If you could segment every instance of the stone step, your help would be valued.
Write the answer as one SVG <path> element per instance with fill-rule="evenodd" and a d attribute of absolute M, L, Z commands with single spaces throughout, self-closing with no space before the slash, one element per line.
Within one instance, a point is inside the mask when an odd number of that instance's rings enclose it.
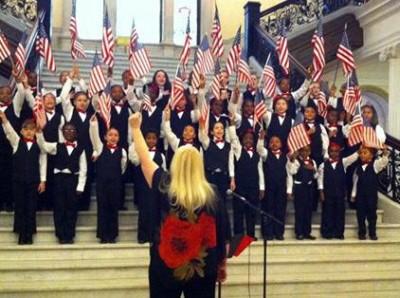
<path fill-rule="evenodd" d="M 96 228 L 93 226 L 77 227 L 75 241 L 77 243 L 97 242 L 96 233 Z M 382 239 L 400 238 L 400 224 L 379 224 L 377 227 L 377 235 Z M 38 231 L 34 238 L 34 243 L 56 243 L 57 241 L 54 232 L 54 227 L 38 227 Z M 132 242 L 136 241 L 137 227 L 121 226 L 119 228 L 119 235 L 118 240 L 121 242 Z M 0 245 L 17 243 L 17 235 L 13 233 L 11 226 L 6 228 L 0 228 Z M 357 226 L 349 224 L 350 225 L 346 225 L 345 234 L 346 238 L 354 239 L 357 238 Z M 286 239 L 294 239 L 294 225 L 286 225 L 285 236 Z M 319 225 L 313 225 L 313 233 L 315 236 L 319 236 Z M 256 236 L 260 238 L 260 228 L 257 226 Z"/>
<path fill-rule="evenodd" d="M 119 226 L 132 226 L 137 225 L 138 219 L 138 211 L 133 209 L 135 208 L 132 201 L 128 201 L 125 205 L 131 210 L 125 211 L 119 211 Z M 97 208 L 94 204 L 90 211 L 80 211 L 77 220 L 77 226 L 96 226 L 97 222 Z M 38 211 L 36 217 L 37 227 L 54 226 L 53 211 Z M 14 213 L 2 213 L 0 216 L 0 227 L 13 227 Z M 357 224 L 356 211 L 354 210 L 346 210 L 346 215 L 345 222 L 348 224 Z M 286 224 L 294 224 L 294 211 L 289 209 L 287 211 Z M 313 213 L 312 223 L 320 224 L 321 220 L 321 210 Z M 377 210 L 377 223 L 383 223 L 383 210 Z M 231 218 L 233 217 L 233 213 L 230 208 L 229 213 Z"/>

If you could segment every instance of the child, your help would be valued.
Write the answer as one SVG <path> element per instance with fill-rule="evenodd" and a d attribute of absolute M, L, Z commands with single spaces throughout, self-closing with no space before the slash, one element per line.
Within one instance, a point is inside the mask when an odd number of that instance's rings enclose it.
<path fill-rule="evenodd" d="M 316 120 L 316 123 L 320 124 L 324 124 L 324 114 L 325 116 L 327 106 L 325 94 L 321 91 L 320 83 L 316 82 L 314 82 L 310 85 L 310 89 L 308 93 L 301 99 L 300 103 L 302 107 L 302 111 L 304 114 L 304 111 L 305 107 L 309 107 L 312 106 L 316 109 L 317 113 L 315 120 Z"/>
<path fill-rule="evenodd" d="M 373 127 L 375 131 L 377 137 L 379 141 L 383 144 L 385 143 L 386 139 L 386 135 L 383 129 L 379 124 L 379 121 L 377 113 L 375 109 L 372 105 L 368 104 L 366 104 L 361 107 L 362 112 L 362 116 L 364 121 L 364 125 Z"/>
<path fill-rule="evenodd" d="M 377 240 L 378 238 L 376 232 L 376 223 L 377 215 L 376 215 L 378 195 L 378 179 L 377 174 L 387 166 L 389 153 L 386 147 L 383 151 L 383 156 L 375 159 L 376 149 L 368 147 L 364 144 L 360 148 L 358 152 L 360 162 L 357 166 L 354 175 L 353 188 L 351 200 L 356 203 L 358 227 L 358 236 L 360 240 L 366 240 L 366 229 L 365 220 L 368 220 L 368 229 L 370 240 Z"/>
<path fill-rule="evenodd" d="M 282 225 L 269 219 L 263 222 L 262 229 L 264 239 L 271 240 L 275 239 L 280 241 L 284 240 L 284 225 L 285 221 L 287 200 L 286 189 L 287 172 L 286 170 L 287 158 L 282 149 L 282 141 L 278 136 L 274 135 L 268 138 L 268 151 L 264 146 L 265 132 L 262 130 L 257 146 L 257 151 L 263 161 L 264 176 L 265 184 L 265 195 L 262 201 L 262 207 L 264 211 L 270 214 L 284 224 Z"/>
<path fill-rule="evenodd" d="M 357 152 L 349 156 L 342 159 L 341 154 L 342 146 L 335 143 L 330 143 L 328 151 L 330 158 L 320 165 L 318 171 L 318 188 L 320 192 L 320 199 L 322 203 L 321 232 L 321 236 L 326 239 L 332 239 L 332 238 L 344 240 L 345 216 L 346 178 L 346 171 L 349 166 L 355 162 L 358 158 Z"/>
<path fill-rule="evenodd" d="M 150 204 L 154 201 L 148 196 L 154 196 L 158 190 L 154 190 L 149 187 L 145 179 L 142 171 L 140 167 L 140 162 L 133 143 L 129 146 L 129 159 L 135 167 L 134 183 L 135 187 L 134 200 L 139 212 L 138 217 L 138 242 L 142 244 L 148 242 L 153 242 L 153 233 L 152 228 L 156 219 L 151 216 L 155 207 Z M 157 131 L 153 130 L 147 130 L 144 136 L 149 152 L 151 159 L 160 167 L 166 171 L 166 160 L 164 154 L 157 150 L 158 136 Z"/>
<path fill-rule="evenodd" d="M 279 95 L 280 95 L 287 101 L 288 105 L 288 113 L 291 118 L 294 119 L 296 118 L 296 102 L 298 102 L 306 93 L 309 87 L 310 83 L 310 81 L 307 77 L 299 89 L 295 91 L 291 92 L 290 89 L 291 89 L 290 82 L 289 78 L 282 78 L 279 82 L 279 88 L 280 92 Z M 310 76 L 310 72 L 309 71 L 308 76 L 308 78 Z"/>
<path fill-rule="evenodd" d="M 224 113 L 224 106 L 223 101 L 212 98 L 210 101 L 210 105 L 209 122 L 208 127 L 211 129 L 215 124 L 217 122 L 221 123 L 224 127 L 224 129 L 228 126 L 229 122 L 229 118 L 227 114 Z"/>
<path fill-rule="evenodd" d="M 249 202 L 255 206 L 258 206 L 258 201 L 264 197 L 264 175 L 262 165 L 262 161 L 254 148 L 255 143 L 254 132 L 251 130 L 244 132 L 241 137 L 241 141 L 237 138 L 235 127 L 230 125 L 229 129 L 231 144 L 235 159 L 234 170 L 230 169 L 231 186 L 231 190 L 235 191 L 240 195 L 246 198 Z M 237 235 L 243 234 L 244 230 L 243 224 L 244 216 L 246 223 L 246 234 L 254 238 L 255 236 L 255 226 L 256 214 L 255 210 L 250 207 L 239 200 L 235 198 L 233 202 L 234 222 L 234 234 Z"/>
<path fill-rule="evenodd" d="M 259 92 L 258 87 L 258 80 L 257 76 L 253 74 L 252 76 L 251 74 L 251 80 L 248 84 L 247 83 L 246 90 L 243 94 L 243 99 L 248 99 L 254 102 L 255 98 L 257 92 Z"/>
<path fill-rule="evenodd" d="M 97 237 L 100 238 L 100 243 L 114 243 L 118 235 L 118 209 L 120 203 L 118 199 L 120 196 L 122 185 L 122 175 L 126 169 L 127 159 L 127 153 L 123 147 L 118 146 L 119 140 L 119 133 L 117 129 L 113 128 L 108 129 L 105 136 L 105 145 L 100 139 L 98 122 L 95 115 L 91 117 L 90 128 L 90 136 L 94 151 L 97 155 L 95 160 L 96 174 L 96 195 L 98 204 L 97 213 Z"/>
<path fill-rule="evenodd" d="M 290 198 L 293 194 L 294 199 L 295 215 L 295 232 L 297 241 L 305 239 L 313 240 L 317 239 L 311 234 L 311 226 L 314 190 L 313 183 L 317 176 L 317 165 L 315 161 L 311 159 L 311 146 L 305 146 L 291 156 L 287 164 L 287 174 L 292 175 L 293 185 L 293 190 L 288 185 L 288 194 Z"/>
<path fill-rule="evenodd" d="M 141 129 L 144 134 L 149 130 L 156 131 L 158 135 L 160 135 L 162 118 L 162 112 L 166 105 L 161 104 L 161 100 L 158 100 L 159 95 L 160 91 L 159 87 L 155 84 L 149 84 L 146 91 L 150 99 L 150 103 L 146 105 L 143 103 L 142 109 L 141 114 L 142 112 L 142 122 Z M 163 147 L 159 141 L 159 150 Z"/>
<path fill-rule="evenodd" d="M 14 232 L 19 235 L 18 244 L 33 244 L 32 236 L 36 231 L 36 212 L 37 194 L 44 192 L 46 179 L 46 155 L 37 144 L 35 140 L 36 124 L 33 119 L 25 120 L 20 131 L 22 138 L 20 138 L 11 125 L 4 112 L 0 112 L 0 117 L 5 134 L 13 149 L 13 169 L 12 173 L 13 177 L 13 192 L 15 203 Z"/>
<path fill-rule="evenodd" d="M 346 139 L 345 134 L 347 134 L 346 130 L 343 126 L 339 124 L 339 114 L 337 110 L 331 107 L 328 107 L 328 110 L 326 119 L 326 123 L 325 127 L 328 134 L 329 140 L 330 143 L 334 143 L 339 145 L 342 149 L 345 147 L 346 143 Z"/>
<path fill-rule="evenodd" d="M 81 91 L 75 93 L 73 98 L 74 106 L 69 99 L 69 93 L 71 89 L 74 79 L 78 77 L 78 71 L 74 68 L 64 85 L 60 96 L 62 103 L 63 110 L 66 122 L 71 123 L 75 128 L 77 132 L 77 141 L 81 147 L 85 150 L 85 155 L 87 159 L 87 177 L 85 187 L 79 203 L 79 210 L 89 210 L 91 195 L 91 184 L 93 177 L 93 163 L 91 158 L 93 150 L 89 135 L 89 125 L 91 116 L 95 113 L 94 109 L 86 93 Z"/>
<path fill-rule="evenodd" d="M 74 244 L 76 222 L 77 218 L 78 200 L 82 194 L 86 183 L 87 166 L 86 162 L 85 149 L 77 140 L 77 130 L 74 125 L 70 123 L 66 123 L 62 129 L 63 137 L 66 142 L 46 142 L 41 132 L 37 133 L 37 140 L 39 145 L 49 154 L 55 156 L 54 169 L 55 192 L 54 195 L 54 214 L 55 232 L 60 244 Z M 39 126 L 42 130 L 45 126 L 45 122 L 38 122 Z"/>

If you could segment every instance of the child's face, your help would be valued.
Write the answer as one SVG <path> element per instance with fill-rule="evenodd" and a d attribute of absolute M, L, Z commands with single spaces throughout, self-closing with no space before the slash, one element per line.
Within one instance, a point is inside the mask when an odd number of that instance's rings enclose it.
<path fill-rule="evenodd" d="M 369 162 L 371 162 L 373 158 L 373 153 L 371 149 L 367 147 L 361 146 L 358 152 L 360 160 L 364 163 Z"/>
<path fill-rule="evenodd" d="M 122 79 L 124 86 L 133 85 L 134 83 L 134 79 L 130 71 L 125 71 L 122 76 Z"/>
<path fill-rule="evenodd" d="M 160 71 L 156 74 L 155 81 L 158 86 L 164 86 L 166 82 L 166 77 L 164 73 L 165 72 Z"/>
<path fill-rule="evenodd" d="M 223 105 L 222 101 L 216 100 L 214 100 L 212 105 L 211 106 L 211 110 L 213 114 L 218 115 L 222 114 L 223 109 Z"/>
<path fill-rule="evenodd" d="M 36 132 L 36 126 L 34 124 L 30 124 L 25 127 L 21 129 L 21 135 L 24 137 L 22 138 L 30 139 L 34 139 Z"/>
<path fill-rule="evenodd" d="M 272 137 L 271 138 L 269 142 L 269 149 L 273 151 L 280 150 L 282 146 L 281 140 L 278 137 L 274 136 Z"/>
<path fill-rule="evenodd" d="M 338 115 L 337 111 L 333 110 L 331 110 L 327 115 L 327 120 L 329 124 L 334 124 L 338 122 Z"/>
<path fill-rule="evenodd" d="M 220 74 L 220 82 L 223 87 L 227 86 L 229 82 L 229 75 L 226 71 L 222 71 Z"/>
<path fill-rule="evenodd" d="M 288 109 L 288 105 L 285 99 L 281 98 L 277 100 L 275 104 L 275 111 L 280 114 L 282 114 L 286 113 L 287 109 Z"/>
<path fill-rule="evenodd" d="M 37 74 L 35 73 L 29 73 L 28 78 L 28 82 L 29 86 L 34 87 L 37 85 Z"/>
<path fill-rule="evenodd" d="M 340 156 L 340 148 L 335 146 L 336 147 L 329 147 L 328 152 L 330 158 L 334 159 L 338 159 Z"/>
<path fill-rule="evenodd" d="M 212 130 L 212 135 L 217 138 L 220 139 L 222 139 L 224 136 L 224 127 L 222 123 L 218 122 L 217 121 L 214 125 L 214 126 Z"/>
<path fill-rule="evenodd" d="M 374 115 L 373 110 L 369 107 L 364 107 L 362 110 L 362 115 L 365 120 L 370 121 L 371 121 Z"/>
<path fill-rule="evenodd" d="M 316 112 L 314 108 L 310 107 L 306 107 L 304 111 L 304 116 L 306 120 L 311 120 L 309 121 L 315 120 L 316 114 Z"/>
<path fill-rule="evenodd" d="M 69 74 L 67 71 L 62 71 L 59 76 L 59 81 L 61 85 L 64 85 L 66 81 Z"/>
<path fill-rule="evenodd" d="M 184 141 L 187 142 L 192 142 L 196 137 L 196 132 L 193 126 L 189 125 L 186 125 L 184 129 L 182 135 Z"/>
<path fill-rule="evenodd" d="M 310 156 L 311 152 L 311 148 L 310 146 L 306 146 L 304 147 L 299 150 L 299 154 L 302 159 L 306 159 Z"/>
<path fill-rule="evenodd" d="M 258 81 L 257 76 L 255 75 L 251 75 L 251 80 L 249 84 L 249 87 L 253 89 L 255 89 L 257 87 Z"/>
<path fill-rule="evenodd" d="M 148 133 L 147 133 L 145 137 L 145 141 L 149 149 L 150 148 L 156 147 L 158 141 L 158 137 L 157 137 L 156 133 L 150 132 Z"/>
<path fill-rule="evenodd" d="M 109 129 L 105 137 L 107 144 L 112 145 L 117 145 L 119 141 L 119 133 L 117 129 L 112 128 L 110 129 Z"/>
<path fill-rule="evenodd" d="M 56 99 L 53 94 L 46 94 L 43 99 L 43 105 L 45 110 L 48 111 L 53 111 L 55 107 L 56 103 Z"/>
<path fill-rule="evenodd" d="M 89 100 L 86 95 L 82 94 L 75 98 L 75 104 L 76 108 L 86 111 L 88 107 L 89 103 Z"/>
<path fill-rule="evenodd" d="M 315 97 L 317 97 L 319 95 L 320 91 L 320 84 L 318 83 L 313 83 L 310 87 L 311 94 Z"/>
<path fill-rule="evenodd" d="M 77 132 L 76 128 L 72 125 L 70 124 L 68 124 L 64 126 L 62 130 L 64 139 L 69 142 L 73 142 L 75 141 L 77 136 Z"/>
<path fill-rule="evenodd" d="M 289 92 L 290 87 L 290 83 L 288 79 L 282 79 L 279 85 L 281 91 L 284 92 Z"/>
<path fill-rule="evenodd" d="M 121 86 L 113 86 L 111 90 L 111 98 L 116 102 L 120 102 L 125 96 L 124 92 Z"/>
<path fill-rule="evenodd" d="M 187 100 L 183 99 L 181 100 L 177 103 L 176 108 L 178 108 L 180 110 L 184 110 L 186 107 L 186 101 Z"/>
<path fill-rule="evenodd" d="M 246 117 L 248 117 L 254 114 L 254 105 L 252 101 L 247 100 L 245 101 L 244 102 L 242 107 L 243 113 Z"/>
<path fill-rule="evenodd" d="M 242 140 L 244 147 L 249 148 L 249 147 L 253 147 L 254 145 L 254 137 L 252 133 L 245 133 L 242 139 Z"/>
<path fill-rule="evenodd" d="M 0 88 L 0 102 L 5 103 L 7 103 L 11 101 L 11 93 L 12 93 L 11 89 L 7 86 Z"/>
<path fill-rule="evenodd" d="M 344 122 L 346 118 L 346 112 L 345 111 L 341 111 L 339 116 L 339 120 Z"/>

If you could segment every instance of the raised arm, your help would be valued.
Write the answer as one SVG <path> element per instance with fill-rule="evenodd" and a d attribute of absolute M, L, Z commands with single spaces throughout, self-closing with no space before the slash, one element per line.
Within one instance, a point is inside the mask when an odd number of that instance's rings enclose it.
<path fill-rule="evenodd" d="M 129 147 L 128 152 L 128 157 L 130 161 L 131 161 L 133 165 L 138 166 L 140 163 L 139 157 L 136 152 L 134 143 L 132 142 Z"/>
<path fill-rule="evenodd" d="M 135 149 L 138 155 L 141 162 L 141 168 L 145 178 L 147 182 L 150 187 L 152 186 L 153 176 L 155 172 L 158 168 L 158 166 L 150 157 L 148 153 L 148 149 L 141 131 L 140 128 L 142 119 L 141 114 L 136 112 L 130 116 L 129 121 L 131 127 L 132 135 L 133 140 L 135 144 Z"/>
<path fill-rule="evenodd" d="M 104 146 L 100 138 L 99 131 L 99 126 L 96 115 L 93 115 L 90 120 L 89 134 L 90 138 L 93 148 L 93 150 L 97 152 L 97 153 L 99 156 L 102 152 Z"/>
<path fill-rule="evenodd" d="M 1 121 L 6 137 L 10 143 L 12 148 L 13 148 L 13 153 L 15 153 L 17 151 L 20 139 L 20 138 L 16 132 L 11 125 L 6 116 L 5 113 L 0 111 L 0 117 Z"/>
<path fill-rule="evenodd" d="M 84 191 L 85 183 L 86 185 L 87 173 L 87 166 L 86 155 L 85 151 L 83 151 L 80 157 L 79 162 L 79 172 L 77 190 L 76 188 L 77 193 L 81 193 Z"/>
<path fill-rule="evenodd" d="M 265 147 L 264 145 L 265 135 L 265 131 L 261 130 L 260 133 L 259 139 L 258 139 L 256 148 L 257 152 L 260 156 L 263 161 L 264 161 L 267 159 L 268 155 L 268 151 Z"/>
<path fill-rule="evenodd" d="M 70 97 L 70 92 L 72 87 L 73 81 L 70 77 L 68 77 L 62 88 L 62 90 L 60 96 L 63 112 L 65 116 L 67 121 L 70 121 L 73 111 L 74 107 L 71 102 Z"/>
<path fill-rule="evenodd" d="M 343 165 L 346 170 L 347 168 L 348 167 L 356 161 L 357 161 L 358 157 L 359 157 L 358 152 L 354 152 L 354 153 L 347 157 L 343 158 Z"/>
<path fill-rule="evenodd" d="M 174 152 L 178 149 L 180 139 L 174 134 L 171 128 L 170 119 L 170 114 L 171 112 L 169 108 L 166 108 L 163 113 L 163 129 L 164 133 L 169 145 Z"/>
<path fill-rule="evenodd" d="M 231 147 L 236 158 L 238 160 L 240 157 L 242 149 L 242 145 L 241 145 L 238 137 L 236 133 L 236 129 L 234 125 L 230 125 L 228 130 L 230 137 L 230 141 Z"/>
<path fill-rule="evenodd" d="M 127 153 L 125 149 L 122 149 L 121 167 L 121 173 L 124 174 L 126 170 L 127 166 L 127 162 L 128 158 Z"/>
<path fill-rule="evenodd" d="M 309 88 L 311 81 L 307 78 L 306 78 L 303 83 L 299 89 L 291 93 L 293 98 L 295 101 L 299 101 L 307 92 Z"/>
<path fill-rule="evenodd" d="M 40 148 L 47 153 L 51 155 L 56 155 L 57 151 L 57 144 L 55 141 L 54 143 L 46 142 L 45 140 L 42 132 L 37 132 L 36 135 L 37 142 Z"/>

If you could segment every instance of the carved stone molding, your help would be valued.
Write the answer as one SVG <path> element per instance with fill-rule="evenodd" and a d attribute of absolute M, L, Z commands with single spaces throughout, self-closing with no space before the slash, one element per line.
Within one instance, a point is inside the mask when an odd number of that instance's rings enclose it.
<path fill-rule="evenodd" d="M 16 18 L 21 19 L 29 23 L 35 22 L 37 15 L 37 0 L 0 0 L 0 8 L 2 13 L 5 14 L 11 15 Z"/>
<path fill-rule="evenodd" d="M 392 58 L 397 58 L 398 56 L 398 48 L 400 45 L 400 43 L 396 43 L 398 44 L 391 45 L 384 48 L 379 54 L 379 61 L 381 62 L 385 62 Z"/>

